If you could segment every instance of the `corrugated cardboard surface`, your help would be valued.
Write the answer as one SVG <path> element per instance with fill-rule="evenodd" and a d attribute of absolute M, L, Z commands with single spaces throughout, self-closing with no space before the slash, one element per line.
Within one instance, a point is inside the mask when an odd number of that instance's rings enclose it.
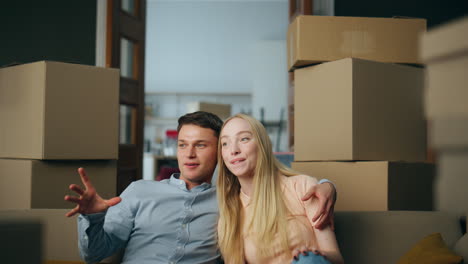
<path fill-rule="evenodd" d="M 382 63 L 358 59 L 347 59 L 335 61 L 295 70 L 295 161 L 353 160 L 424 161 L 426 157 L 426 124 L 424 118 L 422 104 L 423 82 L 422 69 L 414 67 Z"/>
<path fill-rule="evenodd" d="M 43 142 L 45 97 L 44 88 L 46 80 L 46 70 L 44 62 L 30 64 L 0 69 L 0 157 L 24 157 L 41 158 L 43 146 Z"/>
<path fill-rule="evenodd" d="M 0 258 L 2 263 L 36 264 L 42 264 L 42 226 L 40 221 L 35 219 L 19 219 L 12 217 L 2 217 L 2 213 L 0 213 Z"/>
<path fill-rule="evenodd" d="M 453 117 L 451 118 L 439 119 L 435 119 L 431 121 L 430 134 L 430 143 L 433 148 L 439 150 L 468 150 L 468 117 L 461 118 Z"/>
<path fill-rule="evenodd" d="M 384 62 L 419 64 L 418 39 L 420 33 L 426 31 L 426 19 L 377 18 L 353 17 L 319 16 L 298 16 L 290 25 L 288 31 L 288 70 L 296 67 L 316 63 L 336 60 L 348 57 L 360 58 Z"/>
<path fill-rule="evenodd" d="M 320 179 L 325 178 L 331 180 L 337 187 L 338 198 L 335 206 L 335 210 L 340 211 L 376 211 L 399 210 L 432 210 L 432 187 L 434 172 L 434 166 L 430 164 L 420 163 L 405 163 L 381 161 L 371 161 L 367 162 L 292 162 L 292 168 L 297 171 Z"/>
<path fill-rule="evenodd" d="M 7 159 L 0 159 L 0 209 L 21 209 L 44 208 L 74 208 L 73 204 L 63 200 L 66 194 L 75 194 L 68 189 L 70 184 L 75 183 L 82 186 L 80 178 L 77 172 L 77 168 L 81 167 L 85 168 L 89 177 L 96 189 L 102 197 L 110 198 L 115 196 L 116 188 L 116 161 L 49 161 L 29 160 Z"/>
<path fill-rule="evenodd" d="M 56 62 L 41 62 L 33 63 L 0 69 L 0 126 L 0 158 L 51 159 L 118 159 L 119 70 Z"/>
<path fill-rule="evenodd" d="M 226 119 L 231 116 L 231 105 L 229 104 L 219 104 L 203 102 L 193 102 L 187 104 L 187 112 L 203 111 L 212 113 L 216 115 L 222 119 Z"/>
<path fill-rule="evenodd" d="M 434 119 L 460 116 L 468 117 L 468 46 L 465 54 L 453 58 L 449 60 L 445 60 L 430 64 L 427 67 L 425 79 L 425 86 L 426 91 L 425 96 L 425 111 L 428 119 Z"/>
<path fill-rule="evenodd" d="M 435 61 L 449 59 L 452 57 L 456 57 L 468 51 L 468 34 L 467 30 L 468 26 L 468 17 L 463 17 L 437 27 L 427 32 L 421 34 L 420 39 L 420 57 L 422 62 L 427 63 L 431 63 Z"/>
<path fill-rule="evenodd" d="M 0 219 L 6 220 L 39 221 L 42 223 L 42 236 L 43 260 L 81 261 L 79 254 L 77 240 L 77 222 L 76 217 L 66 218 L 65 213 L 69 210 L 61 209 L 33 209 L 29 210 L 0 210 Z M 21 254 L 28 254 L 30 253 L 22 250 Z"/>
<path fill-rule="evenodd" d="M 438 152 L 438 161 L 437 178 L 435 186 L 435 209 L 443 211 L 448 211 L 456 213 L 461 216 L 467 214 L 468 210 L 468 193 L 467 189 L 468 185 L 468 149 L 463 150 L 453 151 L 442 151 Z"/>

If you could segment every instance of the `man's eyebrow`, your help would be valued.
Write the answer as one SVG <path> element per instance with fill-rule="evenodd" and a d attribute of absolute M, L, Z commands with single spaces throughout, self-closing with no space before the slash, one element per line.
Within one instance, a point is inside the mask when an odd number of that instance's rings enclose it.
<path fill-rule="evenodd" d="M 209 140 L 201 139 L 200 140 L 196 140 L 192 142 L 198 143 L 209 142 Z M 186 142 L 186 140 L 182 139 L 178 139 L 179 142 Z"/>

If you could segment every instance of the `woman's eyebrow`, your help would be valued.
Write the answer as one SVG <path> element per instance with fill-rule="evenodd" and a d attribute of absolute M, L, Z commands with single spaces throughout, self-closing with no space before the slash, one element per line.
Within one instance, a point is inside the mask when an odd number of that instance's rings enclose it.
<path fill-rule="evenodd" d="M 240 131 L 235 134 L 236 135 L 238 135 L 244 133 L 252 134 L 252 132 L 247 130 L 243 131 Z M 221 139 L 229 136 L 226 135 L 224 135 L 219 138 Z"/>

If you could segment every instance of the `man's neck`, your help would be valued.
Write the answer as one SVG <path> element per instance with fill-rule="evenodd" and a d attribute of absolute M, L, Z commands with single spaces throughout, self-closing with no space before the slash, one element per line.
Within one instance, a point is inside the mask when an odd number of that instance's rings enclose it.
<path fill-rule="evenodd" d="M 180 173 L 179 180 L 183 180 L 186 184 L 186 188 L 189 190 L 190 190 L 195 187 L 199 186 L 204 183 L 206 183 L 211 184 L 211 180 L 207 181 L 191 181 L 182 176 Z"/>

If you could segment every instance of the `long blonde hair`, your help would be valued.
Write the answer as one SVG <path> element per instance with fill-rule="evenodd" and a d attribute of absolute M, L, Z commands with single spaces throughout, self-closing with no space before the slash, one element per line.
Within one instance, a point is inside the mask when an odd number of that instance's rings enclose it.
<path fill-rule="evenodd" d="M 243 228 L 245 224 L 253 236 L 260 256 L 270 256 L 274 254 L 272 244 L 279 239 L 281 247 L 286 253 L 290 254 L 286 229 L 288 209 L 285 204 L 280 184 L 280 175 L 291 176 L 298 174 L 280 163 L 273 155 L 271 141 L 263 125 L 255 119 L 247 115 L 238 114 L 226 120 L 223 127 L 231 120 L 235 118 L 241 118 L 249 123 L 257 145 L 257 160 L 253 180 L 254 188 L 251 203 L 253 207 L 253 214 L 251 219 L 247 219 L 244 224 L 243 209 L 239 196 L 241 187 L 237 177 L 229 171 L 222 157 L 221 144 L 218 144 L 218 162 L 219 166 L 217 184 L 217 193 L 220 211 L 220 218 L 218 224 L 218 240 L 220 249 L 223 256 L 230 263 L 244 263 Z"/>

